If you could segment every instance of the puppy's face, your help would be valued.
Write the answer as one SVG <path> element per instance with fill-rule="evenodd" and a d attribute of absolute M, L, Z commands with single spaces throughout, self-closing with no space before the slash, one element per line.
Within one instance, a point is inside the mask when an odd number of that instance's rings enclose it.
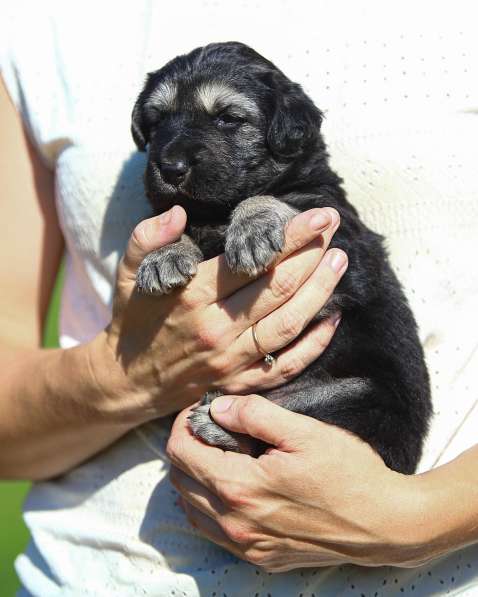
<path fill-rule="evenodd" d="M 224 220 L 237 203 L 262 191 L 295 160 L 311 149 L 319 136 L 321 114 L 297 84 L 293 84 L 271 63 L 243 44 L 231 42 L 210 45 L 174 59 L 160 70 L 150 74 L 133 110 L 132 133 L 138 148 L 144 150 L 148 147 L 148 161 L 145 178 L 146 191 L 157 211 L 164 211 L 174 204 L 182 204 L 191 218 L 198 221 Z"/>

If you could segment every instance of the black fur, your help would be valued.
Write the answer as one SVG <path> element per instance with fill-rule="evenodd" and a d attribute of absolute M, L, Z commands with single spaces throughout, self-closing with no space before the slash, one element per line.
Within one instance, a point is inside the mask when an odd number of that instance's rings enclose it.
<path fill-rule="evenodd" d="M 145 178 L 146 192 L 158 214 L 179 203 L 188 213 L 187 234 L 193 241 L 155 253 L 138 273 L 138 288 L 152 292 L 165 292 L 188 281 L 198 261 L 225 252 L 232 269 L 254 273 L 266 267 L 283 243 L 283 226 L 294 213 L 316 207 L 332 206 L 341 214 L 341 224 L 330 245 L 347 251 L 350 264 L 328 307 L 328 311 L 340 309 L 344 315 L 328 350 L 296 379 L 263 395 L 287 408 L 348 429 L 372 445 L 392 469 L 412 474 L 419 459 L 431 412 L 429 381 L 414 319 L 399 283 L 389 265 L 381 237 L 363 225 L 355 208 L 346 199 L 340 178 L 331 170 L 320 127 L 323 116 L 298 85 L 288 80 L 273 64 L 242 43 L 230 42 L 209 45 L 177 58 L 149 76 L 134 108 L 132 132 L 139 149 L 150 151 Z M 208 398 L 192 418 L 193 431 L 207 441 L 226 448 L 256 453 L 264 447 L 222 430 L 208 417 Z M 197 104 L 197 89 L 211 83 L 227 86 L 251 101 L 247 110 L 220 104 L 208 112 Z M 171 106 L 155 106 L 154 92 L 166 84 L 174 91 Z M 174 184 L 166 180 L 167 167 L 179 169 Z M 176 272 L 174 279 L 163 279 L 168 267 Z M 293 209 L 275 209 L 278 200 Z M 176 274 L 184 266 L 183 280 Z M 260 227 L 253 224 L 262 218 Z"/>

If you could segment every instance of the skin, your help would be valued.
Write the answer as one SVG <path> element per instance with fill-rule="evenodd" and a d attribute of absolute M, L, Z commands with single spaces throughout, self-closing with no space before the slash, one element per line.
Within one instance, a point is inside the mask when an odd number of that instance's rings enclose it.
<path fill-rule="evenodd" d="M 476 466 L 478 446 L 469 450 L 450 463 L 423 474 L 413 476 L 403 475 L 388 469 L 370 446 L 346 431 L 282 408 L 257 395 L 219 397 L 211 404 L 213 420 L 232 431 L 248 434 L 270 444 L 271 448 L 257 459 L 241 454 L 205 445 L 192 435 L 187 424 L 188 408 L 176 418 L 168 446 L 168 453 L 172 462 L 171 479 L 181 497 L 181 502 L 191 524 L 205 536 L 237 556 L 271 572 L 282 572 L 303 567 L 315 567 L 352 563 L 363 566 L 381 566 L 416 567 L 450 551 L 472 544 L 478 540 L 478 474 Z"/>
<path fill-rule="evenodd" d="M 296 375 L 325 349 L 336 326 L 328 320 L 295 341 L 306 319 L 315 308 L 316 283 L 322 274 L 326 276 L 324 299 L 341 277 L 330 268 L 317 269 L 334 228 L 334 211 L 313 210 L 296 217 L 287 230 L 287 249 L 282 257 L 295 253 L 270 273 L 253 282 L 228 274 L 222 256 L 201 264 L 195 281 L 184 291 L 159 302 L 133 295 L 136 268 L 148 252 L 180 237 L 186 219 L 177 208 L 166 222 L 156 218 L 141 223 L 133 234 L 119 271 L 112 325 L 87 345 L 67 350 L 41 350 L 41 333 L 49 298 L 63 250 L 63 241 L 54 207 L 53 176 L 30 145 L 4 88 L 0 86 L 0 151 L 9 157 L 9 167 L 0 171 L 4 225 L 0 241 L 0 285 L 9 291 L 0 293 L 0 477 L 5 478 L 45 479 L 66 471 L 91 456 L 141 422 L 191 404 L 208 376 L 233 394 L 277 385 Z M 263 439 L 277 447 L 258 460 L 206 446 L 191 436 L 186 423 L 187 409 L 177 418 L 169 444 L 173 481 L 182 495 L 190 521 L 208 537 L 243 558 L 272 571 L 342 562 L 411 566 L 478 540 L 476 447 L 454 461 L 427 474 L 406 478 L 387 470 L 371 449 L 348 433 L 283 409 L 258 398 L 240 397 L 228 414 L 215 412 L 224 398 L 215 400 L 212 411 L 218 423 Z M 261 356 L 254 352 L 250 325 L 260 320 L 259 335 L 266 351 L 280 351 L 274 369 L 264 369 Z M 155 331 L 147 350 L 142 342 L 153 310 L 162 326 Z M 309 226 L 317 214 L 326 215 L 321 228 Z M 188 382 L 178 394 L 174 389 L 186 374 Z M 339 251 L 324 253 L 339 260 Z"/>
<path fill-rule="evenodd" d="M 100 451 L 134 427 L 146 421 L 177 412 L 197 400 L 206 391 L 221 386 L 229 392 L 245 393 L 253 388 L 274 387 L 295 376 L 322 352 L 334 333 L 336 321 L 325 321 L 296 341 L 306 319 L 314 315 L 315 272 L 324 254 L 347 261 L 344 253 L 336 249 L 326 252 L 331 238 L 339 223 L 338 213 L 331 209 L 310 210 L 289 222 L 286 246 L 276 267 L 256 280 L 230 273 L 222 256 L 201 263 L 196 277 L 187 288 L 163 297 L 144 296 L 135 291 L 136 269 L 148 253 L 179 238 L 186 224 L 186 213 L 177 205 L 163 215 L 141 222 L 133 232 L 118 271 L 111 324 L 89 343 L 70 349 L 41 349 L 41 333 L 49 298 L 63 250 L 63 241 L 55 209 L 53 176 L 30 143 L 4 88 L 0 86 L 0 151 L 9 157 L 9 167 L 0 172 L 4 229 L 0 239 L 0 286 L 9 291 L 0 293 L 0 478 L 46 479 L 65 472 Z M 277 351 L 277 366 L 272 370 L 264 367 L 250 328 L 256 321 L 267 350 Z M 328 280 L 327 292 L 333 291 L 334 281 Z M 303 293 L 310 298 L 304 308 Z"/>

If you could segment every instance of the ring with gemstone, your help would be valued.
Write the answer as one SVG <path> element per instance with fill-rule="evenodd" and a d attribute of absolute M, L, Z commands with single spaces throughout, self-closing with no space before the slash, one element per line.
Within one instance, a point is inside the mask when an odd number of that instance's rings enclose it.
<path fill-rule="evenodd" d="M 256 330 L 257 322 L 252 325 L 252 333 L 254 342 L 256 346 L 259 351 L 264 357 L 264 361 L 267 366 L 272 367 L 276 360 L 274 356 L 263 349 L 257 337 Z"/>

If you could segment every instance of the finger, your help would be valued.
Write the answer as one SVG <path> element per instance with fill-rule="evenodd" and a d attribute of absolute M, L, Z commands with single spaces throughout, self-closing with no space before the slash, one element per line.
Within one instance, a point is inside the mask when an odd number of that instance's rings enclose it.
<path fill-rule="evenodd" d="M 227 266 L 224 255 L 219 256 L 199 264 L 197 274 L 184 290 L 184 294 L 203 296 L 205 300 L 214 303 L 219 299 L 229 296 L 240 288 L 251 283 L 251 277 L 245 274 L 232 273 Z M 290 221 L 285 231 L 285 245 L 278 258 L 278 262 L 283 260 L 289 255 L 306 246 L 335 222 L 339 222 L 339 216 L 337 211 L 331 208 L 315 208 L 299 214 Z"/>
<path fill-rule="evenodd" d="M 262 475 L 257 460 L 248 455 L 231 452 L 226 452 L 218 448 L 207 445 L 196 438 L 190 430 L 187 418 L 192 407 L 179 413 L 175 420 L 167 446 L 167 453 L 173 465 L 181 470 L 217 495 L 223 486 L 233 482 L 241 483 L 245 475 L 252 481 L 257 477 Z"/>
<path fill-rule="evenodd" d="M 248 392 L 274 388 L 284 384 L 296 377 L 309 365 L 322 354 L 330 342 L 340 322 L 340 314 L 336 314 L 312 326 L 294 342 L 274 355 L 276 359 L 272 367 L 267 366 L 263 360 L 257 361 L 247 369 L 236 375 L 231 383 L 224 384 L 224 392 L 228 394 L 243 394 Z"/>
<path fill-rule="evenodd" d="M 238 334 L 249 328 L 252 324 L 263 318 L 290 299 L 315 270 L 320 262 L 339 224 L 337 219 L 320 237 L 284 260 L 271 271 L 237 291 L 231 296 L 214 304 L 210 305 L 209 310 L 215 321 L 227 315 L 230 332 Z"/>
<path fill-rule="evenodd" d="M 241 559 L 248 561 L 247 557 L 252 543 L 248 541 L 235 542 L 228 537 L 220 525 L 215 521 L 188 502 L 183 502 L 183 508 L 187 518 L 193 528 L 197 530 L 200 534 L 214 543 L 222 547 Z M 303 552 L 296 553 L 292 552 L 284 553 L 276 559 L 275 565 L 271 568 L 270 563 L 268 569 L 277 572 L 285 572 L 306 567 L 318 567 L 342 565 L 345 563 L 353 563 L 354 558 L 346 557 L 325 545 L 319 544 L 320 551 L 315 551 L 312 555 L 312 560 L 306 557 Z M 360 559 L 355 562 L 360 565 Z"/>
<path fill-rule="evenodd" d="M 169 210 L 160 215 L 144 220 L 137 225 L 133 231 L 130 238 L 124 255 L 119 266 L 118 273 L 118 279 L 135 280 L 138 267 L 147 254 L 179 239 L 184 230 L 186 223 L 186 213 L 182 207 L 178 206 L 174 206 Z"/>
<path fill-rule="evenodd" d="M 241 549 L 241 545 L 235 543 L 229 539 L 218 523 L 196 508 L 186 501 L 184 504 L 184 511 L 190 523 L 200 534 L 214 543 L 224 548 L 238 557 L 244 559 L 243 549 Z"/>
<path fill-rule="evenodd" d="M 303 440 L 317 422 L 312 418 L 292 412 L 260 396 L 253 395 L 245 396 L 228 396 L 217 397 L 211 404 L 211 415 L 218 424 L 232 431 L 244 433 L 274 446 L 284 451 L 291 451 L 294 438 L 291 430 Z"/>
<path fill-rule="evenodd" d="M 226 510 L 224 505 L 219 498 L 204 486 L 173 465 L 170 472 L 170 478 L 171 482 L 181 496 L 197 509 L 214 519 L 225 514 Z"/>
<path fill-rule="evenodd" d="M 252 363 L 262 358 L 264 352 L 272 353 L 286 346 L 298 337 L 316 315 L 324 307 L 347 268 L 347 255 L 339 249 L 330 249 L 312 274 L 289 300 L 258 322 L 255 329 L 255 339 L 251 328 L 245 330 L 233 345 L 233 351 L 239 353 L 244 361 L 245 354 Z"/>

